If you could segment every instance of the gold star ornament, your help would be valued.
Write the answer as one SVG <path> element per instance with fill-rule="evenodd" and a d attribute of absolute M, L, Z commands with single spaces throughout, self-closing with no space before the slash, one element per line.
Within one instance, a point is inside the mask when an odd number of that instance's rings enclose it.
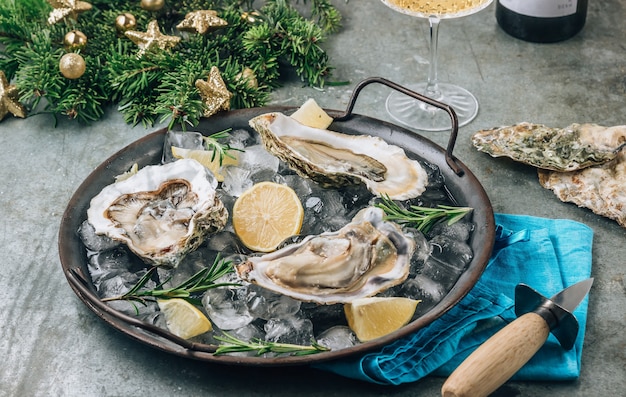
<path fill-rule="evenodd" d="M 72 19 L 77 20 L 80 13 L 91 10 L 92 6 L 90 3 L 82 1 L 74 0 L 47 0 L 50 5 L 55 9 L 49 13 L 48 23 L 52 25 L 68 17 Z"/>
<path fill-rule="evenodd" d="M 138 45 L 139 49 L 138 57 L 142 57 L 145 52 L 157 49 L 166 50 L 173 48 L 180 42 L 181 38 L 176 36 L 170 36 L 162 34 L 157 21 L 153 20 L 148 25 L 147 32 L 142 32 L 131 30 L 124 32 L 125 36 Z"/>
<path fill-rule="evenodd" d="M 215 114 L 221 110 L 230 110 L 230 100 L 232 95 L 228 90 L 221 76 L 217 67 L 213 66 L 206 81 L 204 80 L 196 80 L 195 85 L 199 92 L 205 106 L 204 117 L 209 117 Z"/>
<path fill-rule="evenodd" d="M 19 93 L 15 85 L 10 85 L 3 71 L 0 71 L 0 120 L 4 119 L 9 112 L 17 117 L 24 118 L 26 117 L 26 111 L 23 105 L 19 101 Z"/>
<path fill-rule="evenodd" d="M 178 30 L 183 31 L 195 32 L 200 34 L 204 34 L 210 31 L 215 30 L 228 25 L 226 21 L 218 17 L 216 11 L 210 10 L 201 10 L 186 14 L 185 19 L 176 26 Z"/>

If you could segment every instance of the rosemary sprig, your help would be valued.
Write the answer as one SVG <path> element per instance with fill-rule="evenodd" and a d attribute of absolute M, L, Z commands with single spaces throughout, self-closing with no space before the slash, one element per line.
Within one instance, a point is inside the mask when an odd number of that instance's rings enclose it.
<path fill-rule="evenodd" d="M 159 284 L 155 289 L 141 290 L 152 277 L 157 268 L 156 266 L 149 269 L 146 273 L 129 291 L 122 295 L 115 297 L 104 298 L 102 301 L 128 300 L 128 301 L 139 302 L 145 305 L 147 300 L 158 299 L 182 298 L 197 306 L 200 302 L 192 296 L 210 289 L 223 286 L 238 285 L 230 283 L 215 283 L 219 278 L 234 271 L 231 261 L 222 260 L 218 255 L 211 266 L 202 269 L 192 276 L 175 287 L 169 288 L 163 288 L 163 284 L 169 280 Z"/>
<path fill-rule="evenodd" d="M 313 341 L 311 345 L 299 345 L 283 343 L 265 341 L 255 338 L 248 342 L 239 339 L 229 334 L 224 332 L 223 335 L 215 336 L 216 339 L 225 343 L 218 346 L 213 355 L 221 355 L 231 353 L 255 351 L 257 356 L 270 352 L 278 354 L 290 354 L 296 356 L 300 356 L 314 354 L 331 350 Z"/>
<path fill-rule="evenodd" d="M 205 146 L 208 150 L 213 152 L 211 159 L 212 162 L 219 155 L 219 161 L 220 167 L 223 163 L 224 157 L 229 157 L 232 159 L 236 159 L 234 155 L 229 152 L 234 151 L 244 152 L 242 149 L 232 147 L 229 143 L 221 143 L 217 140 L 228 138 L 231 130 L 230 128 L 213 134 L 209 136 L 203 137 Z"/>
<path fill-rule="evenodd" d="M 414 227 L 423 233 L 427 233 L 431 229 L 434 224 L 443 219 L 447 220 L 448 225 L 454 224 L 474 209 L 467 207 L 456 207 L 443 205 L 439 205 L 435 208 L 416 206 L 412 205 L 407 209 L 401 207 L 397 203 L 390 199 L 388 195 L 382 195 L 381 202 L 374 205 L 384 210 L 386 219 L 397 223 L 403 225 Z"/>

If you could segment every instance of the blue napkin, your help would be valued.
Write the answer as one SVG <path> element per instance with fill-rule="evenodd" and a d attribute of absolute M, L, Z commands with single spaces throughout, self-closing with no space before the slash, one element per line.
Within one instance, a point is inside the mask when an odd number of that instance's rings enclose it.
<path fill-rule="evenodd" d="M 348 377 L 380 384 L 399 384 L 416 381 L 427 375 L 447 376 L 476 348 L 508 323 L 516 318 L 514 311 L 514 290 L 517 284 L 524 283 L 548 297 L 575 283 L 590 277 L 591 271 L 593 231 L 585 225 L 570 220 L 537 218 L 529 216 L 496 214 L 497 236 L 492 256 L 482 276 L 472 290 L 455 306 L 428 326 L 379 350 L 361 356 L 316 365 L 316 367 Z M 553 334 L 530 361 L 513 376 L 514 380 L 570 380 L 579 377 L 587 313 L 588 298 L 573 311 L 581 327 L 574 346 L 570 351 L 563 350 Z"/>

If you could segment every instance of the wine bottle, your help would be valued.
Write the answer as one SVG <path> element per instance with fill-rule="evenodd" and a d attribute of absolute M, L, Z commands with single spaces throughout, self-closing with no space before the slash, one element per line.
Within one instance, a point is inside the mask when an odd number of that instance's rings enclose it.
<path fill-rule="evenodd" d="M 550 43 L 565 40 L 577 34 L 584 26 L 586 19 L 588 0 L 496 0 L 496 18 L 499 25 L 503 30 L 512 36 L 530 42 Z"/>

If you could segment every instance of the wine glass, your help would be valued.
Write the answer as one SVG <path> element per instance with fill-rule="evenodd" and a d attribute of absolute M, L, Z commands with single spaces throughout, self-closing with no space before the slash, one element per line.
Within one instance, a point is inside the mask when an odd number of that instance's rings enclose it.
<path fill-rule="evenodd" d="M 437 61 L 439 24 L 442 19 L 455 18 L 473 14 L 487 7 L 494 0 L 381 0 L 385 5 L 396 11 L 409 15 L 428 19 L 430 26 L 430 62 L 427 82 L 407 85 L 406 87 L 414 91 L 449 105 L 454 109 L 458 117 L 459 126 L 467 125 L 478 113 L 478 101 L 469 91 L 456 85 L 438 82 Z M 394 92 L 387 97 L 386 108 L 391 117 L 401 123 L 416 129 L 431 131 L 445 130 L 450 128 L 450 121 L 448 115 L 442 110 L 416 100 L 399 92 Z"/>

